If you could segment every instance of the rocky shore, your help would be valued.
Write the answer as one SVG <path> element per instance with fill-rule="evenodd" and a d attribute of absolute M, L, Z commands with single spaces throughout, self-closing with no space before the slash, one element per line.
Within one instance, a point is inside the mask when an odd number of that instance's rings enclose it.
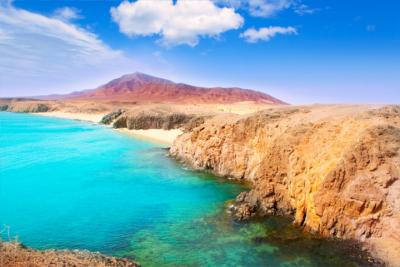
<path fill-rule="evenodd" d="M 0 109 L 17 112 L 42 112 L 42 104 L 47 105 L 48 111 L 79 112 L 86 114 L 104 112 L 103 123 L 133 131 L 140 129 L 182 129 L 184 133 L 176 139 L 170 150 L 171 155 L 196 169 L 209 171 L 217 175 L 252 182 L 252 190 L 237 196 L 233 211 L 237 220 L 248 220 L 255 216 L 274 214 L 291 215 L 298 226 L 321 235 L 359 241 L 377 257 L 387 262 L 389 266 L 395 266 L 400 260 L 400 113 L 400 106 L 332 105 L 264 107 L 262 111 L 254 113 L 244 112 L 227 112 L 225 106 L 144 105 L 119 105 L 117 110 L 114 104 L 77 102 L 37 102 L 12 100 L 0 104 Z"/>
<path fill-rule="evenodd" d="M 238 220 L 247 220 L 256 215 L 281 214 L 293 216 L 295 224 L 307 230 L 326 236 L 330 236 L 361 241 L 377 257 L 382 259 L 390 266 L 396 266 L 400 261 L 400 123 L 400 107 L 342 106 L 315 106 L 274 108 L 249 115 L 221 115 L 209 120 L 177 138 L 170 150 L 170 154 L 196 169 L 207 170 L 217 175 L 250 181 L 253 186 L 250 192 L 242 193 L 237 197 L 234 212 Z"/>
<path fill-rule="evenodd" d="M 120 110 L 114 111 L 104 116 L 100 123 L 111 125 L 115 128 L 126 128 L 132 130 L 163 129 L 165 130 L 178 129 L 184 129 L 189 130 L 204 122 L 209 116 L 192 114 L 186 114 L 188 113 L 170 111 L 155 109 L 150 109 L 146 110 L 142 110 L 124 111 Z"/>
<path fill-rule="evenodd" d="M 45 101 L 41 101 L 39 102 L 35 100 L 4 99 L 0 99 L 0 111 L 16 112 L 21 113 L 30 113 L 47 112 L 51 110 L 53 108 L 51 104 L 49 104 Z"/>
<path fill-rule="evenodd" d="M 82 267 L 139 267 L 140 265 L 128 259 L 111 257 L 105 256 L 101 254 L 82 250 L 43 250 L 43 251 L 27 248 L 20 243 L 10 242 L 0 242 L 0 266 L 15 267 L 27 266 L 32 267 L 47 267 L 54 266 L 73 267 L 77 266 Z"/>

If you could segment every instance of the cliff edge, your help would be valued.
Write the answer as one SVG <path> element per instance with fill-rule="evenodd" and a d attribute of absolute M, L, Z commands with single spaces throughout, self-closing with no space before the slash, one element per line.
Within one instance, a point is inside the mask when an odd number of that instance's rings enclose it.
<path fill-rule="evenodd" d="M 209 120 L 177 138 L 170 150 L 171 155 L 197 169 L 208 170 L 218 175 L 250 181 L 254 186 L 250 192 L 242 193 L 237 197 L 235 211 L 238 220 L 245 220 L 255 215 L 279 214 L 292 215 L 296 224 L 303 227 L 307 230 L 329 236 L 362 241 L 376 257 L 383 259 L 390 266 L 400 263 L 400 106 L 357 106 L 333 105 L 327 106 L 288 107 L 273 108 L 250 115 L 221 115 Z"/>

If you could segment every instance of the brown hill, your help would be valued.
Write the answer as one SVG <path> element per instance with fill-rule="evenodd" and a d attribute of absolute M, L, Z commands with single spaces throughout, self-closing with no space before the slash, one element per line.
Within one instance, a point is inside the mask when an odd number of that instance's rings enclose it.
<path fill-rule="evenodd" d="M 267 94 L 252 90 L 237 88 L 222 88 L 218 87 L 212 88 L 206 88 L 188 85 L 181 83 L 175 83 L 171 81 L 137 72 L 136 73 L 125 75 L 93 90 L 77 92 L 65 97 L 73 99 L 94 99 L 134 101 L 141 103 L 179 103 L 183 104 L 200 103 L 230 103 L 248 101 L 252 101 L 260 103 L 273 104 L 285 104 L 284 102 Z"/>

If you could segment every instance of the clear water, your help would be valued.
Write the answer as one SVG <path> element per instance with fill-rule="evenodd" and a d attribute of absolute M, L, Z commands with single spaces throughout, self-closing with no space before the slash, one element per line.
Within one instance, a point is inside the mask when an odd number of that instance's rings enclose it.
<path fill-rule="evenodd" d="M 241 185 L 226 182 L 209 175 L 187 170 L 166 156 L 166 150 L 157 145 L 119 134 L 108 128 L 87 123 L 22 114 L 0 113 L 0 225 L 10 225 L 12 237 L 17 235 L 24 244 L 40 249 L 53 248 L 70 248 L 87 249 L 113 255 L 130 257 L 138 261 L 144 266 L 363 266 L 363 260 L 352 256 L 339 244 L 304 234 L 291 226 L 286 219 L 274 218 L 246 224 L 235 223 L 226 211 L 226 203 L 244 189 Z"/>

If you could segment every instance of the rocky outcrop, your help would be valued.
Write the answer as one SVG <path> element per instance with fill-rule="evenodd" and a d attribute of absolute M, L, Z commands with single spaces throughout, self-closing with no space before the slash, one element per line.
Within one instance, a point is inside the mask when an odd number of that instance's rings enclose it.
<path fill-rule="evenodd" d="M 198 115 L 175 112 L 154 110 L 136 111 L 125 112 L 120 110 L 112 112 L 103 117 L 101 122 L 105 124 L 111 124 L 115 128 L 125 128 L 138 130 L 139 129 L 163 129 L 167 130 L 174 129 L 179 129 L 181 128 L 187 131 L 205 122 L 206 118 L 208 118 L 211 116 Z"/>
<path fill-rule="evenodd" d="M 119 110 L 111 112 L 104 116 L 100 122 L 100 123 L 108 125 L 110 124 L 123 114 L 124 112 L 123 110 L 119 109 Z"/>
<path fill-rule="evenodd" d="M 62 266 L 67 267 L 74 267 L 78 266 L 83 267 L 138 267 L 138 264 L 128 259 L 111 257 L 105 256 L 99 253 L 93 253 L 88 251 L 76 250 L 45 250 L 41 251 L 28 248 L 18 243 L 0 242 L 0 266 L 15 267 L 27 266 L 32 267 Z"/>
<path fill-rule="evenodd" d="M 164 114 L 153 114 L 155 115 L 145 113 L 141 113 L 136 115 L 131 116 L 127 116 L 126 124 L 128 129 L 165 129 L 167 130 L 172 129 L 176 129 L 181 127 L 193 118 L 193 116 L 180 113 Z"/>
<path fill-rule="evenodd" d="M 43 112 L 47 112 L 53 109 L 53 106 L 49 103 L 47 103 L 43 101 L 34 101 L 12 100 L 14 101 L 9 101 L 9 103 L 0 103 L 0 111 L 5 111 L 21 113 L 32 113 Z"/>
<path fill-rule="evenodd" d="M 328 236 L 364 241 L 373 252 L 393 266 L 400 261 L 400 106 L 391 106 L 382 108 L 361 106 L 315 106 L 313 107 L 297 107 L 277 108 L 246 116 L 220 116 L 210 120 L 179 137 L 171 148 L 171 155 L 198 169 L 208 170 L 218 175 L 247 180 L 253 184 L 252 190 L 241 194 L 236 198 L 235 216 L 240 220 L 248 219 L 255 215 L 282 214 L 293 216 L 294 222 L 308 230 Z"/>

